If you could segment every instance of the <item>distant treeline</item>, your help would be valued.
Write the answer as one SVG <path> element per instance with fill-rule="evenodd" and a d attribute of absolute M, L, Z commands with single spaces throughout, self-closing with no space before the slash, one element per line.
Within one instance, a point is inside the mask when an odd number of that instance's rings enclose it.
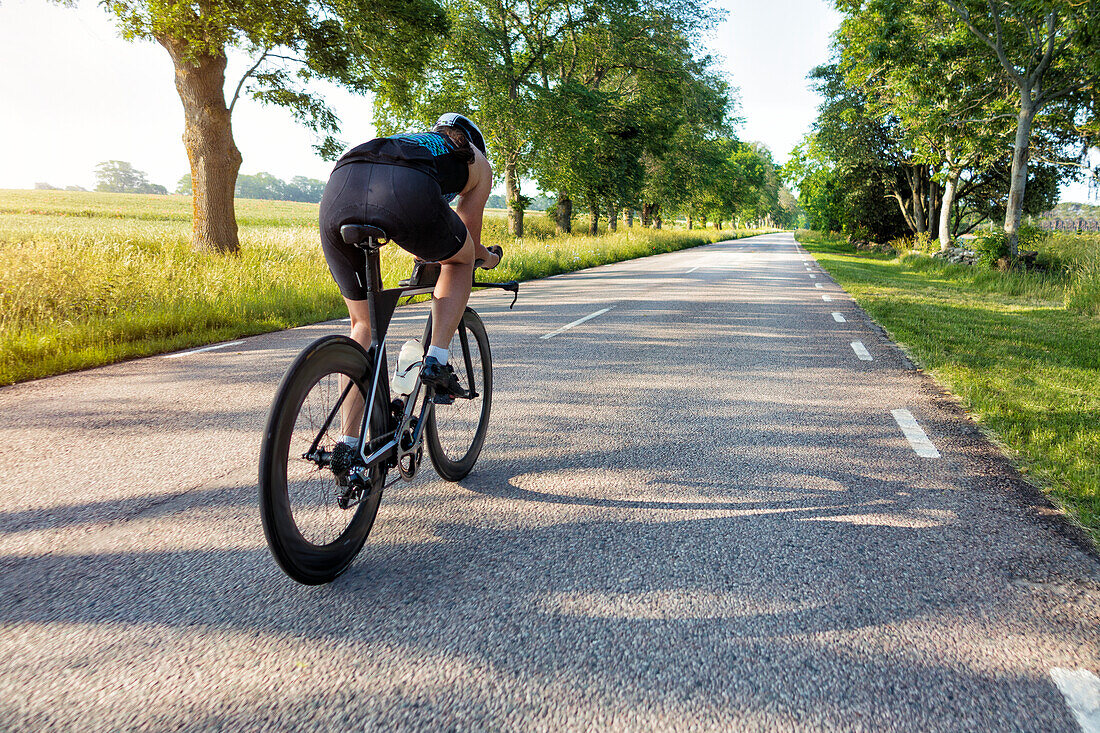
<path fill-rule="evenodd" d="M 325 185 L 323 181 L 296 175 L 287 182 L 265 171 L 252 175 L 238 175 L 234 192 L 237 198 L 293 201 L 315 203 L 320 201 Z M 192 195 L 191 174 L 185 174 L 179 181 L 175 190 L 176 194 Z"/>
<path fill-rule="evenodd" d="M 1043 215 L 1044 218 L 1063 219 L 1074 219 L 1078 218 L 1089 219 L 1100 219 L 1100 205 L 1093 205 L 1081 203 L 1069 202 L 1061 202 L 1050 211 Z"/>

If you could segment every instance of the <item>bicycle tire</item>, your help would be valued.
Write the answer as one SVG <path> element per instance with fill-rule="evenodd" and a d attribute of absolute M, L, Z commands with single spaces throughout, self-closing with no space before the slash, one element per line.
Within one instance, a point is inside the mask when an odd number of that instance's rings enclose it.
<path fill-rule="evenodd" d="M 328 336 L 315 341 L 299 355 L 281 380 L 270 410 L 261 448 L 259 479 L 259 496 L 264 534 L 274 559 L 287 575 L 301 584 L 316 585 L 331 582 L 348 568 L 368 537 L 380 504 L 385 471 L 379 468 L 372 472 L 369 491 L 356 506 L 346 509 L 339 508 L 337 480 L 333 472 L 299 456 L 307 450 L 339 396 L 340 386 L 332 397 L 331 383 L 342 375 L 351 379 L 366 401 L 371 389 L 373 353 L 364 350 L 359 344 L 344 336 Z M 384 435 L 387 425 L 388 385 L 383 374 L 369 431 L 372 442 Z M 338 412 L 319 447 L 333 446 L 338 438 L 340 416 Z M 344 529 L 325 533 L 317 530 L 324 527 L 326 517 L 333 517 L 332 527 Z M 295 499 L 300 496 L 303 500 L 299 507 Z M 318 533 L 335 536 L 317 538 Z"/>
<path fill-rule="evenodd" d="M 447 481 L 459 481 L 470 473 L 480 454 L 487 433 L 493 387 L 491 354 L 485 327 L 477 313 L 467 307 L 451 344 L 449 361 L 464 388 L 471 386 L 470 373 L 474 376 L 473 385 L 480 396 L 472 400 L 457 397 L 453 405 L 434 405 L 427 418 L 425 437 L 430 458 L 438 474 Z M 465 345 L 462 338 L 464 331 L 466 335 Z"/>

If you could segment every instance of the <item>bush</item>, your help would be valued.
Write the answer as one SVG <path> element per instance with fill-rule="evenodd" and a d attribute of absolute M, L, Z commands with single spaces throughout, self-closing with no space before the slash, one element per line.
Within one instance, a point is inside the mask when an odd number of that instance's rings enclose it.
<path fill-rule="evenodd" d="M 977 235 L 973 243 L 973 248 L 978 256 L 978 262 L 987 267 L 994 267 L 1001 259 L 1008 260 L 1010 256 L 1007 236 L 1003 230 L 995 229 L 985 231 Z M 1049 232 L 1031 225 L 1022 225 L 1018 231 L 1018 251 L 1033 251 L 1049 236 Z"/>
<path fill-rule="evenodd" d="M 1000 259 L 1008 257 L 1009 253 L 1008 239 L 1003 230 L 995 229 L 982 232 L 973 240 L 973 250 L 977 255 L 977 262 L 986 267 L 993 267 Z"/>

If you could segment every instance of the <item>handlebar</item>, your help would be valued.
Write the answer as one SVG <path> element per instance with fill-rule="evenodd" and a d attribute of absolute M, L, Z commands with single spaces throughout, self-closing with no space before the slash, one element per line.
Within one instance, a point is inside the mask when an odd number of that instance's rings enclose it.
<path fill-rule="evenodd" d="M 498 288 L 513 293 L 514 297 L 508 309 L 512 309 L 518 299 L 518 290 L 519 284 L 517 281 L 495 282 L 478 282 L 476 279 L 476 267 L 473 280 L 472 287 L 477 288 Z"/>

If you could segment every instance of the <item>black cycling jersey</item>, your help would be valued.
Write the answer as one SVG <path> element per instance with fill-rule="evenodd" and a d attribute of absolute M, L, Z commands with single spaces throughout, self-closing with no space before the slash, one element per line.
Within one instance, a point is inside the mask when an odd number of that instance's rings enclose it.
<path fill-rule="evenodd" d="M 452 197 L 461 192 L 469 180 L 469 163 L 458 155 L 456 144 L 443 134 L 431 132 L 420 132 L 373 139 L 350 150 L 338 161 L 334 171 L 347 164 L 358 162 L 378 163 L 403 166 L 419 170 L 432 176 L 439 182 L 442 195 Z"/>

